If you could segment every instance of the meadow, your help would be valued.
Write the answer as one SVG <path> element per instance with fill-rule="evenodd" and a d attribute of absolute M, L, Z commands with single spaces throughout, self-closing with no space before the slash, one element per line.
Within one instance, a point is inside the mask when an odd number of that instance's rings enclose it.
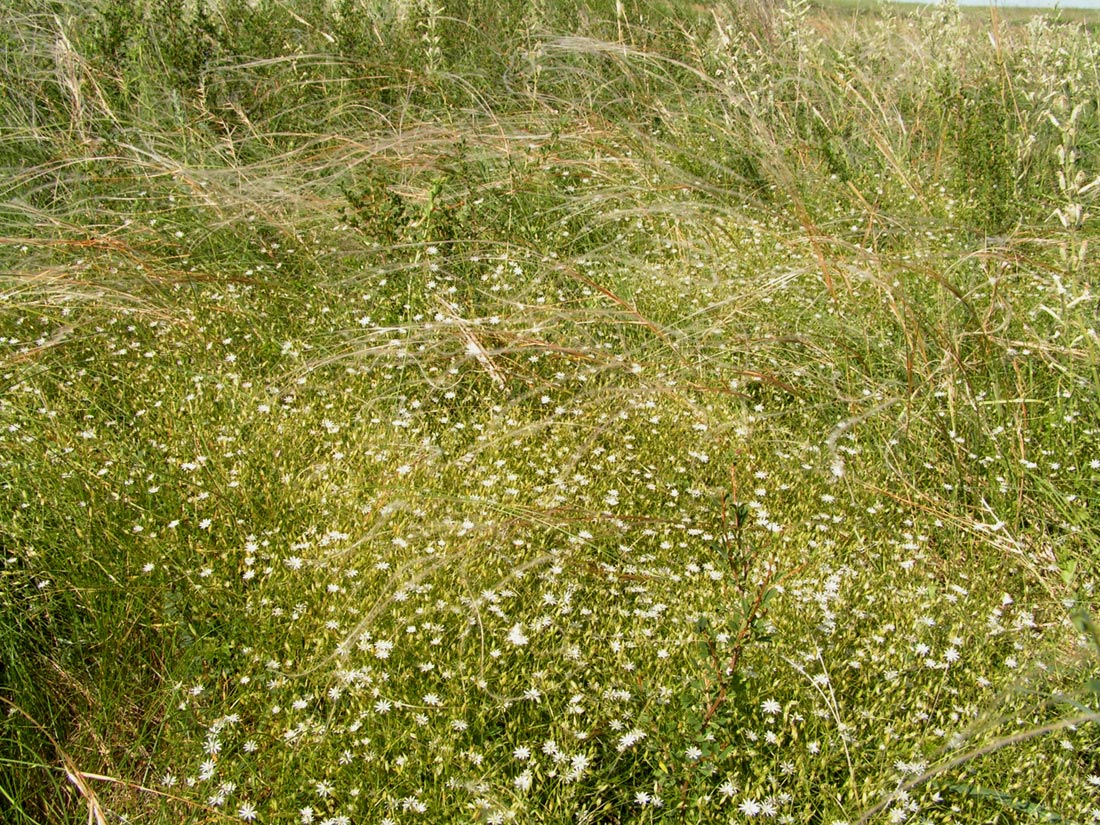
<path fill-rule="evenodd" d="M 749 823 L 1088 823 L 1100 820 L 1098 569 L 1100 462 L 1100 315 L 1095 294 L 1100 176 L 1100 43 L 1078 17 L 894 6 L 581 0 L 98 0 L 5 1 L 0 14 L 0 501 L 0 818 L 17 825 L 56 823 Z"/>

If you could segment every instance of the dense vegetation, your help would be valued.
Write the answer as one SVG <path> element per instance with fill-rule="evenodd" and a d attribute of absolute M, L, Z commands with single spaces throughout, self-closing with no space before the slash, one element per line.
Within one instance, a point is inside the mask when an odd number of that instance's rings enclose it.
<path fill-rule="evenodd" d="M 1081 25 L 1048 16 L 1006 21 L 952 9 L 845 9 L 798 4 L 483 0 L 54 0 L 3 4 L 0 248 L 0 807 L 8 821 L 397 823 L 424 822 L 1088 822 L 1100 818 L 1096 604 L 1100 422 L 1095 195 L 1100 191 L 1100 46 Z"/>

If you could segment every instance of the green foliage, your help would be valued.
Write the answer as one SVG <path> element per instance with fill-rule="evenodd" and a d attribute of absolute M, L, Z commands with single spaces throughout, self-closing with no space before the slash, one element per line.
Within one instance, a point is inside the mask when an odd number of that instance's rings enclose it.
<path fill-rule="evenodd" d="M 859 12 L 792 4 L 566 3 L 107 0 L 36 13 L 4 8 L 0 280 L 0 616 L 0 794 L 16 821 L 270 821 L 799 822 L 1087 820 L 1096 804 L 1096 485 L 1100 476 L 1100 387 L 1094 295 L 1098 48 L 1088 31 L 1056 20 L 976 25 L 958 9 Z"/>
<path fill-rule="evenodd" d="M 954 140 L 956 154 L 955 189 L 968 205 L 961 216 L 980 231 L 990 234 L 1003 232 L 1026 216 L 1019 215 L 1016 187 L 1016 141 L 1019 125 L 1012 116 L 1017 102 L 1007 97 L 1004 83 L 994 79 L 982 84 L 972 84 L 952 91 L 942 104 L 947 114 L 946 126 Z"/>

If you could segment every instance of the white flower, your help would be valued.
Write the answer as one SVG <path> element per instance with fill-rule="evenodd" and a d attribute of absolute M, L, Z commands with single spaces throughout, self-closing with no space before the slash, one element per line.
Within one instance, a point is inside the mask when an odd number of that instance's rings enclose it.
<path fill-rule="evenodd" d="M 532 785 L 533 777 L 530 770 L 525 770 L 514 779 L 514 784 L 517 790 L 524 792 L 529 790 Z"/>
<path fill-rule="evenodd" d="M 238 810 L 238 815 L 242 820 L 249 821 L 255 820 L 257 816 L 257 812 L 254 806 L 249 803 L 243 803 Z"/>
<path fill-rule="evenodd" d="M 384 660 L 388 658 L 393 647 L 393 643 L 389 641 L 376 641 L 374 644 L 374 654 L 376 658 Z"/>
<path fill-rule="evenodd" d="M 523 646 L 527 644 L 529 640 L 527 636 L 524 634 L 522 624 L 517 623 L 512 627 L 508 637 L 508 641 L 515 646 Z"/>
<path fill-rule="evenodd" d="M 738 807 L 741 812 L 747 817 L 753 817 L 760 813 L 762 809 L 759 803 L 755 800 L 751 798 L 745 798 Z"/>

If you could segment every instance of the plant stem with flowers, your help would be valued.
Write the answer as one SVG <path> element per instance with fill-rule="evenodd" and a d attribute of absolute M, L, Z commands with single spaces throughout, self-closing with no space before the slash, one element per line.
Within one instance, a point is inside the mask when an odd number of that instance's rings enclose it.
<path fill-rule="evenodd" d="M 776 585 L 784 576 L 779 576 L 775 559 L 767 559 L 759 579 L 751 582 L 751 574 L 761 556 L 761 549 L 745 537 L 750 507 L 738 498 L 737 463 L 730 466 L 730 489 L 722 494 L 720 547 L 733 578 L 733 587 L 723 585 L 723 602 L 729 605 L 725 630 L 715 629 L 705 617 L 698 620 L 695 626 L 710 674 L 701 681 L 705 703 L 698 719 L 694 737 L 699 744 L 713 742 L 730 700 L 736 697 L 741 686 L 740 672 L 744 656 L 750 644 L 766 635 L 765 625 L 771 601 L 777 593 Z M 680 822 L 686 816 L 692 773 L 687 771 L 680 785 Z M 704 758 L 721 759 L 729 750 L 729 746 L 703 749 Z M 729 637 L 725 651 L 719 649 L 719 636 L 722 632 Z M 801 565 L 786 575 L 792 575 L 801 571 Z"/>

